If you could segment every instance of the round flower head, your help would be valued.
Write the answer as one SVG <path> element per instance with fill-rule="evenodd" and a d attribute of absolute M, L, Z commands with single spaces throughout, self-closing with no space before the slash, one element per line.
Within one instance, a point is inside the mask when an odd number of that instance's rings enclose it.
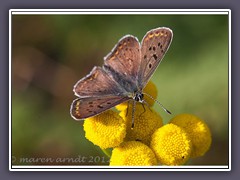
<path fill-rule="evenodd" d="M 143 97 L 144 101 L 146 101 L 147 102 L 149 106 L 153 106 L 154 104 L 154 100 L 152 100 L 157 98 L 157 92 L 158 94 L 156 86 L 152 81 L 149 81 L 146 86 L 143 90 L 143 93 L 146 93 L 150 95 L 153 99 L 152 99 L 146 95 L 144 95 L 144 99 Z M 116 110 L 117 109 L 120 111 L 125 110 L 128 106 L 128 102 L 123 102 L 125 103 L 122 103 L 116 106 Z"/>
<path fill-rule="evenodd" d="M 121 143 L 122 143 L 124 138 L 126 134 L 126 125 L 124 120 L 120 117 L 118 113 L 111 110 L 108 110 L 96 116 L 85 119 L 84 124 L 84 129 L 86 138 L 96 145 L 97 145 L 103 149 L 109 148 L 117 146 Z"/>
<path fill-rule="evenodd" d="M 144 109 L 142 105 L 143 104 L 137 103 L 135 107 L 134 117 L 132 115 L 132 107 L 130 104 L 127 110 L 126 108 L 123 112 L 122 110 L 119 115 L 126 121 L 127 129 L 127 133 L 125 139 L 126 141 L 136 140 L 140 141 L 148 145 L 150 144 L 151 136 L 156 129 L 162 126 L 162 119 L 160 115 L 156 113 L 153 109 L 149 109 L 149 107 L 144 106 Z M 134 126 L 132 129 L 132 119 L 134 118 Z"/>
<path fill-rule="evenodd" d="M 156 130 L 152 136 L 152 138 L 150 146 L 151 147 L 160 163 L 164 165 L 181 165 L 185 163 L 189 158 L 191 153 L 192 145 L 190 140 L 187 134 L 184 130 L 177 126 L 173 124 L 167 124 Z"/>
<path fill-rule="evenodd" d="M 211 137 L 211 133 L 207 125 L 204 121 L 197 117 L 193 115 L 189 114 L 180 114 L 173 118 L 170 122 L 182 128 L 188 133 L 190 137 L 192 142 L 193 148 L 191 156 L 192 158 L 202 156 L 207 152 L 210 147 L 212 139 Z"/>
<path fill-rule="evenodd" d="M 153 152 L 149 147 L 144 144 L 140 142 L 134 141 L 127 141 L 129 142 L 124 142 L 119 146 L 114 148 L 112 152 L 112 155 L 110 161 L 110 165 L 113 166 L 150 166 L 158 164 L 155 156 Z"/>

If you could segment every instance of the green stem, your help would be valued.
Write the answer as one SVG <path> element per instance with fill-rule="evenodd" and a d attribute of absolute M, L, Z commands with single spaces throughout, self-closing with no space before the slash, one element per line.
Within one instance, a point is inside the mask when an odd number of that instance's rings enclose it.
<path fill-rule="evenodd" d="M 110 159 L 111 155 L 111 149 L 102 149 L 102 150 L 106 156 L 108 156 Z"/>

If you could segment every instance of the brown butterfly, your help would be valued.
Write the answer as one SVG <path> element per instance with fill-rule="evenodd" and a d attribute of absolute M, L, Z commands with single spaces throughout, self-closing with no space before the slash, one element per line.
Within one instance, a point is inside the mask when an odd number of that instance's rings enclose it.
<path fill-rule="evenodd" d="M 73 101 L 70 111 L 72 117 L 77 120 L 81 120 L 96 115 L 113 107 L 125 101 L 132 100 L 135 108 L 135 102 L 146 103 L 143 99 L 143 89 L 146 85 L 163 58 L 171 43 L 173 36 L 172 30 L 165 27 L 158 27 L 160 28 L 153 29 L 147 32 L 143 38 L 141 44 L 139 42 L 137 38 L 131 35 L 127 35 L 120 39 L 119 41 L 108 55 L 104 59 L 104 63 L 102 67 L 95 66 L 89 74 L 77 82 L 73 89 L 75 95 L 79 97 Z M 157 101 L 169 114 L 170 112 Z"/>

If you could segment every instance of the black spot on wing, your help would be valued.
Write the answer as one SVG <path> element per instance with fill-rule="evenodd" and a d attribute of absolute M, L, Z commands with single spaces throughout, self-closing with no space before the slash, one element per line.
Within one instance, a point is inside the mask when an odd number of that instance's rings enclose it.
<path fill-rule="evenodd" d="M 157 59 L 157 55 L 155 53 L 153 56 L 156 61 Z"/>

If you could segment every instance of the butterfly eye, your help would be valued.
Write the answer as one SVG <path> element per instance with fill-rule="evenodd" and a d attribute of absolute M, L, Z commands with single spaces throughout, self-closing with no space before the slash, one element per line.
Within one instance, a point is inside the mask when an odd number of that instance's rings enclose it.
<path fill-rule="evenodd" d="M 137 96 L 135 96 L 134 99 L 135 101 L 139 101 L 139 97 Z"/>
<path fill-rule="evenodd" d="M 135 101 L 142 101 L 143 97 L 143 94 L 139 93 L 137 93 L 134 98 Z"/>

